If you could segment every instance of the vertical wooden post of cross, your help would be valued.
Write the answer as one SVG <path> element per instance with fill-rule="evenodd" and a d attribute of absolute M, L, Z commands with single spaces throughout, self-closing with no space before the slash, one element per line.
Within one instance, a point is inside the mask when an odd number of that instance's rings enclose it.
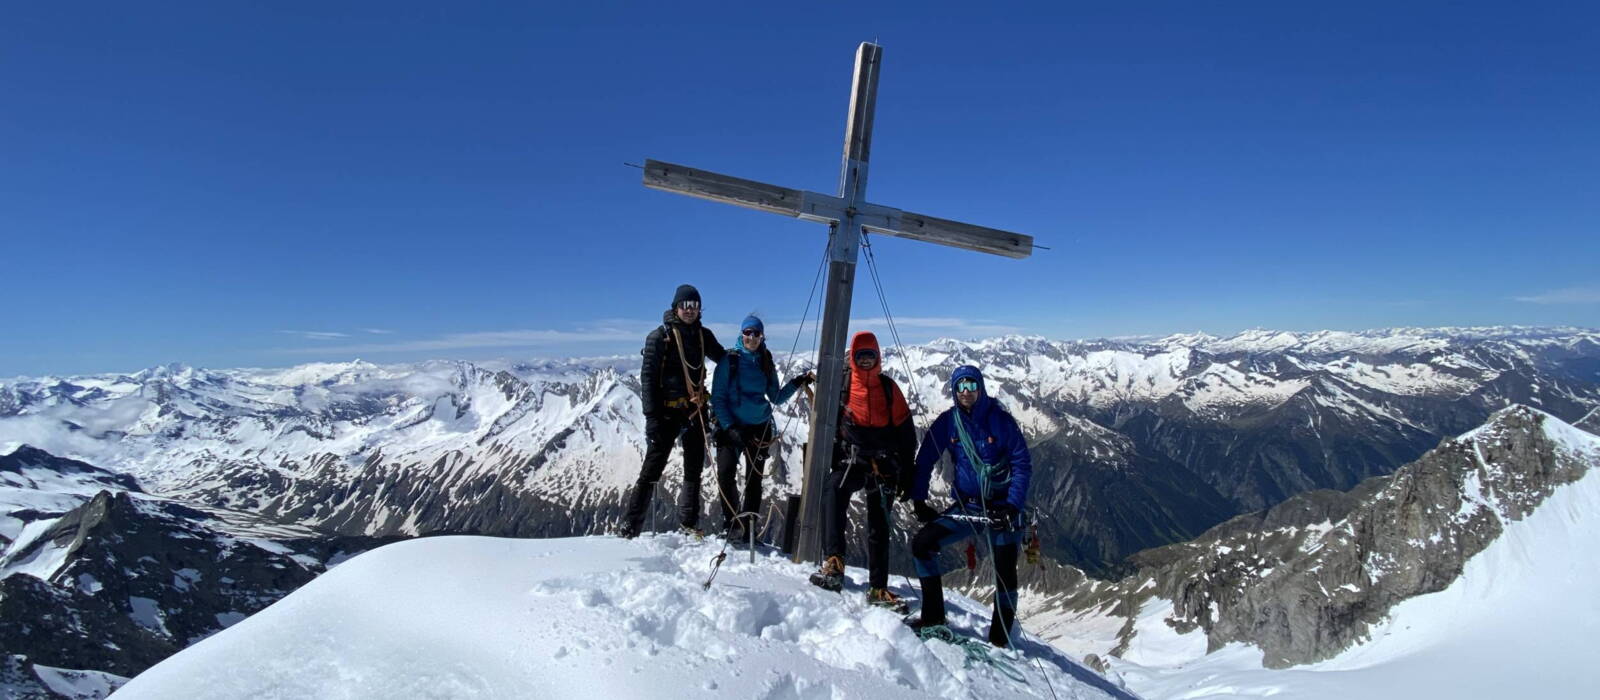
<path fill-rule="evenodd" d="M 822 497 L 833 460 L 846 361 L 845 354 L 855 272 L 858 260 L 862 229 L 858 211 L 865 198 L 881 51 L 879 46 L 863 42 L 857 52 L 838 196 L 844 200 L 844 218 L 830 228 L 828 275 L 825 289 L 817 365 L 817 390 L 803 479 L 801 531 L 794 556 L 798 562 L 817 561 L 822 557 L 822 530 L 825 516 L 822 509 Z"/>

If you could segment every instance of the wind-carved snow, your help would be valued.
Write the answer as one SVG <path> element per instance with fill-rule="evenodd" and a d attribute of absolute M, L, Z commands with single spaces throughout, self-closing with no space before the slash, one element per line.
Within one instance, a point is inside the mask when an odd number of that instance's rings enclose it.
<path fill-rule="evenodd" d="M 275 605 L 149 668 L 120 691 L 118 698 L 481 697 L 599 697 L 856 698 L 989 697 L 1132 698 L 1127 692 L 1034 639 L 1024 639 L 1020 652 L 990 651 L 1024 678 L 1014 681 L 993 665 L 969 664 L 962 649 L 940 642 L 921 642 L 893 613 L 863 604 L 864 571 L 849 570 L 853 584 L 844 596 L 815 589 L 805 581 L 806 568 L 765 552 L 751 564 L 745 552 L 732 551 L 709 588 L 703 587 L 719 545 L 666 535 L 628 541 L 606 538 L 511 540 L 468 537 L 425 538 L 384 547 L 344 563 Z M 983 634 L 989 618 L 986 606 L 951 594 L 951 621 L 958 630 Z"/>

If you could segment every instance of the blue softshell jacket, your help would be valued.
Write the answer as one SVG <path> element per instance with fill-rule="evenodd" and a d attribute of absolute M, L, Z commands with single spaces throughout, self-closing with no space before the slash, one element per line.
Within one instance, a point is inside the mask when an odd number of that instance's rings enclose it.
<path fill-rule="evenodd" d="M 924 435 L 916 459 L 917 474 L 910 497 L 915 500 L 926 500 L 934 466 L 945 451 L 950 451 L 955 465 L 955 496 L 961 502 L 976 505 L 982 503 L 1008 503 L 1020 512 L 1024 509 L 1031 476 L 1031 458 L 1023 435 L 1015 419 L 988 394 L 980 370 L 967 364 L 956 369 L 950 379 L 951 394 L 954 401 L 956 383 L 962 379 L 975 379 L 979 386 L 979 397 L 969 412 L 957 404 L 939 415 Z M 980 475 L 960 445 L 955 420 L 960 420 L 971 438 L 980 459 L 992 467 L 988 493 L 981 493 Z"/>
<path fill-rule="evenodd" d="M 736 349 L 730 352 L 738 355 L 737 387 L 730 386 L 730 362 L 718 362 L 713 378 L 712 391 L 712 409 L 720 427 L 761 425 L 771 420 L 773 404 L 782 404 L 798 390 L 798 385 L 793 382 L 780 386 L 777 374 L 766 374 L 763 370 L 758 353 L 749 351 L 736 341 Z"/>

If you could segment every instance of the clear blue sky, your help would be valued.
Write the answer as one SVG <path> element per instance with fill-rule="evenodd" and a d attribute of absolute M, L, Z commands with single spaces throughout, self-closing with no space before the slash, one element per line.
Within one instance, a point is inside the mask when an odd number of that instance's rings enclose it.
<path fill-rule="evenodd" d="M 865 39 L 885 46 L 869 198 L 883 204 L 1032 234 L 1048 249 L 1022 262 L 896 239 L 875 244 L 890 304 L 909 341 L 1013 331 L 1062 338 L 1177 332 L 1521 323 L 1600 326 L 1600 12 L 1587 3 L 1047 3 L 990 7 L 970 2 L 856 8 L 858 3 L 567 3 L 534 9 L 523 3 L 11 3 L 0 29 L 0 375 L 126 371 L 169 361 L 209 366 L 281 366 L 319 360 L 520 357 L 634 352 L 681 281 L 701 287 L 709 320 L 726 325 L 757 309 L 774 324 L 773 345 L 790 345 L 825 242 L 822 226 L 645 189 L 631 166 L 651 157 L 815 191 L 835 190 L 854 47 Z M 882 316 L 870 286 L 857 285 L 856 317 Z"/>

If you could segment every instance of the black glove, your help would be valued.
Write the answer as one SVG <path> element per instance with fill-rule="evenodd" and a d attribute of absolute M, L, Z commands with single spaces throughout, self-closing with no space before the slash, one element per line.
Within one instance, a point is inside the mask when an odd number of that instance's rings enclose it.
<path fill-rule="evenodd" d="M 990 528 L 996 531 L 1008 531 L 1014 529 L 1016 523 L 1014 521 L 1018 510 L 1008 503 L 1002 502 L 987 505 L 986 514 L 990 521 Z"/>
<path fill-rule="evenodd" d="M 798 387 L 804 387 L 815 382 L 815 375 L 808 372 L 804 374 L 797 376 L 790 380 L 790 383 Z"/>
<path fill-rule="evenodd" d="M 742 441 L 738 432 L 733 428 L 729 427 L 719 429 L 714 433 L 713 438 L 715 444 L 722 446 L 736 446 L 740 445 Z"/>
<path fill-rule="evenodd" d="M 904 470 L 898 475 L 896 487 L 896 492 L 897 500 L 903 502 L 911 499 L 911 495 L 915 485 L 915 474 L 913 470 Z"/>
<path fill-rule="evenodd" d="M 926 524 L 940 517 L 940 512 L 929 506 L 925 500 L 916 500 L 912 502 L 914 517 L 921 523 Z"/>

